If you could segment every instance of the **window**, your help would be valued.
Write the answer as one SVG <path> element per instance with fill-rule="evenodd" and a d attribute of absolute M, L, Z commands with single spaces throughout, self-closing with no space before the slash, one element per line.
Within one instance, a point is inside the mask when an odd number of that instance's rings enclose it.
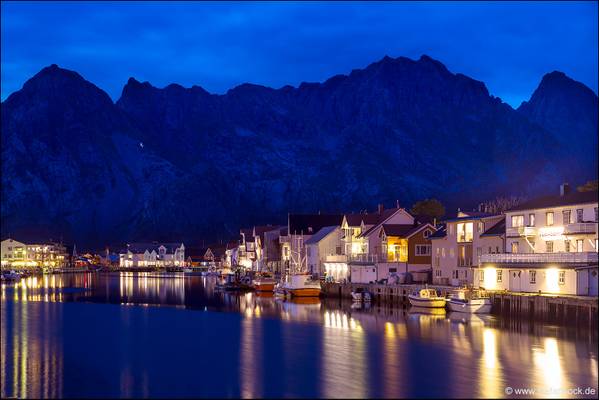
<path fill-rule="evenodd" d="M 477 255 L 479 258 L 482 254 L 482 249 L 481 247 L 477 247 Z"/>
<path fill-rule="evenodd" d="M 522 215 L 515 215 L 511 217 L 512 228 L 513 227 L 520 227 L 524 226 L 524 216 Z"/>
<path fill-rule="evenodd" d="M 576 211 L 577 217 L 576 215 L 577 221 L 578 223 L 583 222 L 583 209 L 577 209 Z"/>
<path fill-rule="evenodd" d="M 546 241 L 546 252 L 548 253 L 552 253 L 553 251 L 553 241 Z"/>
<path fill-rule="evenodd" d="M 583 246 L 584 240 L 582 239 L 578 239 L 576 242 L 576 251 L 579 252 L 583 252 Z"/>
<path fill-rule="evenodd" d="M 530 270 L 532 271 L 529 271 L 530 280 L 530 284 L 536 284 L 536 271 Z"/>
<path fill-rule="evenodd" d="M 450 257 L 453 257 L 451 258 L 455 257 L 455 255 L 454 248 L 450 248 L 449 255 L 450 253 Z"/>
<path fill-rule="evenodd" d="M 471 242 L 473 238 L 473 225 L 472 221 L 467 223 L 458 223 L 457 226 L 457 234 L 458 236 L 457 241 L 460 242 Z"/>
<path fill-rule="evenodd" d="M 482 222 L 478 222 L 478 232 L 481 233 L 484 231 L 484 223 Z"/>
<path fill-rule="evenodd" d="M 484 270 L 480 270 L 479 273 L 479 280 L 480 282 L 484 282 L 484 272 L 485 272 Z"/>
<path fill-rule="evenodd" d="M 446 254 L 445 253 L 445 248 L 442 248 L 442 256 L 444 259 Z"/>
<path fill-rule="evenodd" d="M 396 272 L 397 272 L 397 268 L 389 268 L 389 273 Z"/>
<path fill-rule="evenodd" d="M 519 242 L 512 242 L 511 245 L 511 252 L 514 253 L 518 253 L 519 247 Z"/>
<path fill-rule="evenodd" d="M 500 253 L 499 246 L 496 246 L 496 253 Z"/>
<path fill-rule="evenodd" d="M 340 246 L 336 246 L 336 255 L 341 255 L 342 253 L 342 247 Z"/>
<path fill-rule="evenodd" d="M 564 285 L 565 283 L 565 271 L 559 271 L 559 283 L 560 285 Z"/>
<path fill-rule="evenodd" d="M 435 257 L 435 266 L 438 267 L 440 266 L 440 261 L 439 257 Z"/>
<path fill-rule="evenodd" d="M 431 232 L 431 231 L 427 229 L 428 230 L 425 230 L 423 234 L 424 238 L 428 238 L 430 236 Z"/>
<path fill-rule="evenodd" d="M 565 210 L 562 212 L 563 216 L 563 224 L 569 224 L 571 221 L 571 210 Z"/>
<path fill-rule="evenodd" d="M 546 225 L 549 226 L 553 226 L 554 222 L 554 212 L 551 211 L 546 213 Z"/>
<path fill-rule="evenodd" d="M 502 282 L 502 270 L 497 270 L 497 282 L 500 283 Z"/>
<path fill-rule="evenodd" d="M 426 256 L 431 255 L 431 245 L 416 245 L 415 249 L 416 251 L 416 255 L 419 256 Z"/>
<path fill-rule="evenodd" d="M 492 254 L 492 248 L 493 247 L 489 246 L 488 251 L 489 254 Z"/>
<path fill-rule="evenodd" d="M 460 271 L 456 270 L 453 270 L 452 273 L 452 278 L 454 279 L 458 279 L 458 272 Z"/>
<path fill-rule="evenodd" d="M 599 222 L 599 208 L 597 207 L 595 207 L 594 210 L 595 220 L 594 218 L 595 222 Z"/>
<path fill-rule="evenodd" d="M 439 269 L 435 269 L 435 276 L 437 277 L 441 277 L 441 270 Z"/>
<path fill-rule="evenodd" d="M 530 214 L 529 215 L 529 226 L 534 227 L 535 225 L 535 215 L 536 214 L 532 213 Z"/>
<path fill-rule="evenodd" d="M 436 255 L 439 256 L 440 252 L 440 248 L 436 248 Z"/>
<path fill-rule="evenodd" d="M 466 278 L 467 280 L 468 275 L 468 271 L 466 270 L 464 270 L 464 278 Z"/>
<path fill-rule="evenodd" d="M 565 252 L 569 252 L 571 251 L 570 246 L 570 242 L 569 240 L 565 240 L 564 244 L 565 248 Z"/>

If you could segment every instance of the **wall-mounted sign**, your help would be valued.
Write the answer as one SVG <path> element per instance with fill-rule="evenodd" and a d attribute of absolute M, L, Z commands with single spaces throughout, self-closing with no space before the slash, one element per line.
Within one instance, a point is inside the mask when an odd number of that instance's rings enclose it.
<path fill-rule="evenodd" d="M 563 240 L 564 238 L 563 234 L 564 228 L 562 227 L 544 227 L 539 229 L 539 234 L 540 238 L 547 241 L 554 240 Z"/>

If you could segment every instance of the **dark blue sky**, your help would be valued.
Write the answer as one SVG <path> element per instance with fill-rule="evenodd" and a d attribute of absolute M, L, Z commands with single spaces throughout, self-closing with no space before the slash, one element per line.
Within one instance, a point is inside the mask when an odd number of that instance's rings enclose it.
<path fill-rule="evenodd" d="M 47 2 L 35 3 L 3 1 L 1 7 L 1 65 L 2 101 L 43 67 L 53 63 L 76 71 L 106 91 L 116 101 L 129 76 L 161 87 L 174 82 L 187 86 L 196 84 L 211 92 L 222 93 L 239 84 L 249 82 L 275 87 L 290 84 L 296 86 L 303 81 L 322 81 L 333 75 L 364 67 L 386 55 L 416 58 L 425 53 L 444 63 L 452 72 L 460 72 L 486 83 L 491 93 L 516 106 L 530 97 L 544 73 L 559 69 L 597 92 L 597 2 L 464 3 L 438 2 L 357 3 L 285 2 L 243 3 L 140 2 L 122 3 L 100 2 Z"/>

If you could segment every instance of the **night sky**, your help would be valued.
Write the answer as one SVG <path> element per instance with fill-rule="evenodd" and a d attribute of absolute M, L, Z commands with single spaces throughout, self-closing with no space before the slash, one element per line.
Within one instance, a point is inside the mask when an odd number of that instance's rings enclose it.
<path fill-rule="evenodd" d="M 491 93 L 514 106 L 528 99 L 544 73 L 559 69 L 597 92 L 597 2 L 465 3 L 439 2 L 356 3 L 286 2 L 245 3 L 137 2 L 127 3 L 49 2 L 35 3 L 2 1 L 1 95 L 3 100 L 43 67 L 53 63 L 65 68 L 75 70 L 106 91 L 116 101 L 129 76 L 161 87 L 174 81 L 187 87 L 196 84 L 213 93 L 222 93 L 239 84 L 249 82 L 275 87 L 290 84 L 296 86 L 303 81 L 322 81 L 334 75 L 361 68 L 388 55 L 393 57 L 404 56 L 415 59 L 426 54 L 442 62 L 453 72 L 460 72 L 486 83 Z"/>

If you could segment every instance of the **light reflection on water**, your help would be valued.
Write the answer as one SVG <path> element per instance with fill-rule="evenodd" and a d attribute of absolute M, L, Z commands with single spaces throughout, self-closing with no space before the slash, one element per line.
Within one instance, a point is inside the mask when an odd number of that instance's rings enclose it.
<path fill-rule="evenodd" d="M 493 316 L 479 316 L 413 309 L 409 311 L 376 307 L 355 309 L 342 302 L 304 299 L 298 303 L 252 294 L 232 294 L 215 291 L 214 278 L 192 277 L 155 278 L 148 274 L 78 274 L 30 277 L 14 285 L 1 285 L 1 397 L 190 397 L 327 397 L 348 398 L 429 396 L 434 397 L 505 397 L 505 387 L 563 388 L 597 386 L 597 332 L 520 323 L 514 326 Z"/>

